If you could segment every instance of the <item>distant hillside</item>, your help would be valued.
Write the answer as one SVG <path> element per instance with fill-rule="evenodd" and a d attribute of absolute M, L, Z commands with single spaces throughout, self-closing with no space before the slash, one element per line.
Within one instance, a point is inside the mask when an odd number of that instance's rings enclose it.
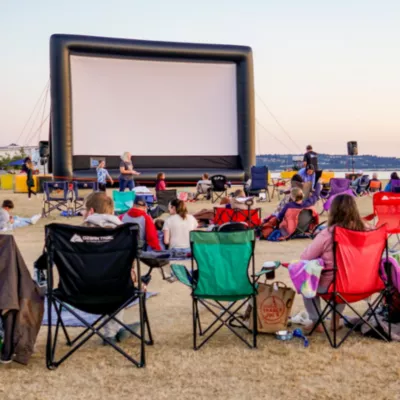
<path fill-rule="evenodd" d="M 354 168 L 358 170 L 400 170 L 400 158 L 392 157 L 381 157 L 370 155 L 362 155 L 354 157 Z M 294 154 L 271 154 L 269 155 L 261 155 L 257 156 L 257 165 L 264 165 L 268 166 L 270 170 L 283 170 L 294 167 L 295 163 L 293 160 Z M 319 154 L 319 168 L 326 170 L 348 170 L 352 168 L 351 157 L 344 155 Z"/>

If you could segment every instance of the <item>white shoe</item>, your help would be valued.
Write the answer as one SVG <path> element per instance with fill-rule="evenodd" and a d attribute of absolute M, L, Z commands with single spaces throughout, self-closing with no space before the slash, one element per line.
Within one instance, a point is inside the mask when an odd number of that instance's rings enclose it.
<path fill-rule="evenodd" d="M 37 223 L 41 218 L 41 214 L 38 214 L 31 217 L 31 224 L 33 224 L 33 225 Z"/>

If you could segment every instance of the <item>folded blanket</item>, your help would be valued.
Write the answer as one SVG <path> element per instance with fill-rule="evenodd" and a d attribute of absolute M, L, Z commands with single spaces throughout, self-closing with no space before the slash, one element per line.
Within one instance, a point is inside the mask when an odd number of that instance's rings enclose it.
<path fill-rule="evenodd" d="M 304 261 L 304 260 L 295 262 L 290 264 L 288 268 L 290 277 L 296 289 L 297 293 L 302 294 L 306 298 L 315 298 L 317 291 L 322 270 L 324 267 L 324 263 L 322 259 L 318 259 L 316 260 Z"/>

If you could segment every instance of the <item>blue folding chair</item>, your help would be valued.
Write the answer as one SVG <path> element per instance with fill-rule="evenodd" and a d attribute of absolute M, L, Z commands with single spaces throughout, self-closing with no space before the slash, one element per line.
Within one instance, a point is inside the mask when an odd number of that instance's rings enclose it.
<path fill-rule="evenodd" d="M 53 210 L 66 211 L 72 211 L 71 206 L 72 196 L 69 190 L 69 183 L 66 181 L 58 181 L 54 182 L 43 182 L 43 191 L 44 197 L 43 202 L 42 217 L 48 217 Z"/>
<path fill-rule="evenodd" d="M 78 191 L 83 190 L 90 190 L 93 192 L 98 191 L 98 182 L 94 181 L 74 181 L 73 184 L 73 197 L 74 213 L 75 213 L 80 210 L 84 207 L 84 201 L 85 197 Z"/>
<path fill-rule="evenodd" d="M 269 193 L 268 184 L 268 167 L 264 166 L 252 166 L 251 169 L 251 182 L 250 187 L 244 189 L 249 196 L 254 195 L 259 196 L 260 193 L 265 193 L 266 199 L 268 198 L 268 201 L 272 201 Z"/>

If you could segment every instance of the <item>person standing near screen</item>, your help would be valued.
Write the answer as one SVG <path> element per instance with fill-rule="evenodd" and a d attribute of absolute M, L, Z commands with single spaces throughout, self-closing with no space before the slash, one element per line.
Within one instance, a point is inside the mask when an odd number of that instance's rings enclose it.
<path fill-rule="evenodd" d="M 306 153 L 304 154 L 303 163 L 303 167 L 305 168 L 309 165 L 313 165 L 314 169 L 314 171 L 318 171 L 318 155 L 317 153 L 313 151 L 313 149 L 311 145 L 308 145 L 306 148 Z"/>
<path fill-rule="evenodd" d="M 133 165 L 131 161 L 131 155 L 129 152 L 125 152 L 121 157 L 120 167 L 119 186 L 119 191 L 122 192 L 127 188 L 131 191 L 133 190 L 135 186 L 134 179 L 134 175 L 139 175 L 141 174 L 133 169 Z"/>

